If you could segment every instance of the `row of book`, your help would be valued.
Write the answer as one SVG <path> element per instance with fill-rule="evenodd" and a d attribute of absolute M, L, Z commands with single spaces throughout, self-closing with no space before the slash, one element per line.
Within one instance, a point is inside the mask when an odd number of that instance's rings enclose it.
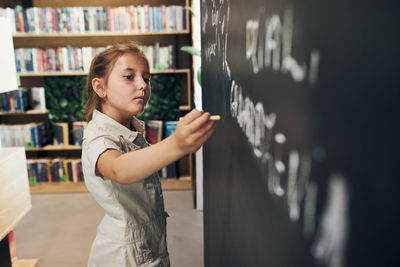
<path fill-rule="evenodd" d="M 84 48 L 73 48 L 68 46 L 66 47 L 40 49 L 42 48 L 23 48 L 15 49 L 15 59 L 17 72 L 33 72 L 37 73 L 44 72 L 53 72 L 57 71 L 61 72 L 76 71 L 88 71 L 92 60 L 95 55 L 105 48 L 82 47 Z"/>
<path fill-rule="evenodd" d="M 46 111 L 45 93 L 43 87 L 32 87 L 30 91 L 26 88 L 19 88 L 19 89 L 3 93 L 0 94 L 0 111 L 5 112 L 24 112 L 31 109 L 42 111 Z"/>
<path fill-rule="evenodd" d="M 28 92 L 27 88 L 22 88 L 18 90 L 15 90 L 3 93 L 0 94 L 0 109 L 1 111 L 10 112 L 24 112 L 29 109 L 29 101 Z"/>
<path fill-rule="evenodd" d="M 50 72 L 89 71 L 91 62 L 95 55 L 105 49 L 104 47 L 90 47 L 74 48 L 70 46 L 65 47 L 40 49 L 42 48 L 23 48 L 15 49 L 15 59 L 17 72 L 32 72 L 36 73 L 45 72 Z M 157 43 L 153 46 L 140 46 L 148 59 L 150 70 L 176 69 L 175 56 L 175 49 L 173 45 L 161 46 Z"/>
<path fill-rule="evenodd" d="M 34 123 L 11 125 L 0 125 L 0 147 L 14 147 L 18 146 L 27 148 L 42 147 L 48 143 L 48 140 L 46 128 L 46 124 L 43 122 L 39 123 Z"/>
<path fill-rule="evenodd" d="M 41 8 L 37 7 L 23 8 L 18 5 L 14 8 L 0 8 L 0 15 L 9 18 L 13 33 L 21 32 L 24 33 L 78 33 L 108 31 L 109 32 L 142 32 L 173 31 L 180 31 L 186 29 L 186 11 L 184 7 L 176 5 L 168 6 L 164 5 L 160 6 L 148 6 L 150 5 L 111 7 L 76 7 L 54 8 Z"/>
<path fill-rule="evenodd" d="M 45 122 L 38 123 L 34 123 L 10 125 L 0 124 L 0 147 L 13 147 L 20 146 L 28 148 L 42 147 L 50 143 L 48 137 L 47 127 Z M 68 123 L 52 123 L 52 144 L 58 146 L 64 147 L 71 144 L 79 146 L 82 146 L 83 134 L 87 124 L 87 122 L 81 121 L 74 121 L 71 123 L 72 131 L 72 139 L 70 143 Z"/>
<path fill-rule="evenodd" d="M 54 159 L 44 158 L 39 159 L 27 159 L 27 164 L 29 183 L 31 184 L 35 184 L 39 182 L 72 182 L 77 183 L 85 180 L 84 179 L 82 168 L 81 159 L 53 158 Z"/>

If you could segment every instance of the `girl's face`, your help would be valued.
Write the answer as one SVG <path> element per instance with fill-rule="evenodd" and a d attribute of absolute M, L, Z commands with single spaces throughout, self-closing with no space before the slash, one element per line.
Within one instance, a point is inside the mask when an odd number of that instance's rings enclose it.
<path fill-rule="evenodd" d="M 102 105 L 102 111 L 108 115 L 118 120 L 129 118 L 133 115 L 137 115 L 143 112 L 146 104 L 150 97 L 150 75 L 149 68 L 145 59 L 141 56 L 134 53 L 126 53 L 118 58 L 109 76 L 107 84 L 105 86 L 105 94 L 104 101 Z"/>

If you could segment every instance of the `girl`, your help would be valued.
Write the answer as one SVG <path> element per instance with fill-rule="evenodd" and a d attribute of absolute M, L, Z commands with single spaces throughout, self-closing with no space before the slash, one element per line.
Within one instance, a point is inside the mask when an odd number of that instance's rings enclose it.
<path fill-rule="evenodd" d="M 106 212 L 98 228 L 89 258 L 89 266 L 169 266 L 169 258 L 166 242 L 166 220 L 167 214 L 164 210 L 163 196 L 157 171 L 188 153 L 196 151 L 210 136 L 215 129 L 215 122 L 209 120 L 210 114 L 195 109 L 181 119 L 173 135 L 150 147 L 143 137 L 144 123 L 135 118 L 135 115 L 142 113 L 150 97 L 150 75 L 148 61 L 136 43 L 126 43 L 112 46 L 98 54 L 92 61 L 87 81 L 87 94 L 86 117 L 89 123 L 84 133 L 82 159 L 83 169 L 86 185 L 89 191 Z"/>

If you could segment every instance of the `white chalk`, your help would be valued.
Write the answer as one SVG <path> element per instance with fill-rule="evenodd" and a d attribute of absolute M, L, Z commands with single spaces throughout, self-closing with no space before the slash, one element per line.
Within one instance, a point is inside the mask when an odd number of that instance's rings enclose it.
<path fill-rule="evenodd" d="M 211 117 L 210 115 L 210 120 L 212 120 L 216 121 L 221 119 L 221 116 L 219 115 L 212 115 Z"/>

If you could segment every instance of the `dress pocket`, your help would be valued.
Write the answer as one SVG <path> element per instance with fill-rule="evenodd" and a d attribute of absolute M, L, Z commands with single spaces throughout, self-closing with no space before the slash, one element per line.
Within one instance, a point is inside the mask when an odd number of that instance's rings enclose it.
<path fill-rule="evenodd" d="M 135 260 L 138 266 L 144 265 L 144 264 L 153 262 L 154 260 L 154 256 L 150 247 L 149 244 L 148 240 L 144 240 L 146 241 L 138 241 L 132 244 L 134 250 L 133 252 Z"/>
<path fill-rule="evenodd" d="M 151 209 L 157 214 L 164 211 L 164 206 L 162 190 L 160 181 L 159 180 L 155 175 L 153 175 L 146 179 L 145 179 L 143 184 L 149 199 L 149 204 Z"/>

